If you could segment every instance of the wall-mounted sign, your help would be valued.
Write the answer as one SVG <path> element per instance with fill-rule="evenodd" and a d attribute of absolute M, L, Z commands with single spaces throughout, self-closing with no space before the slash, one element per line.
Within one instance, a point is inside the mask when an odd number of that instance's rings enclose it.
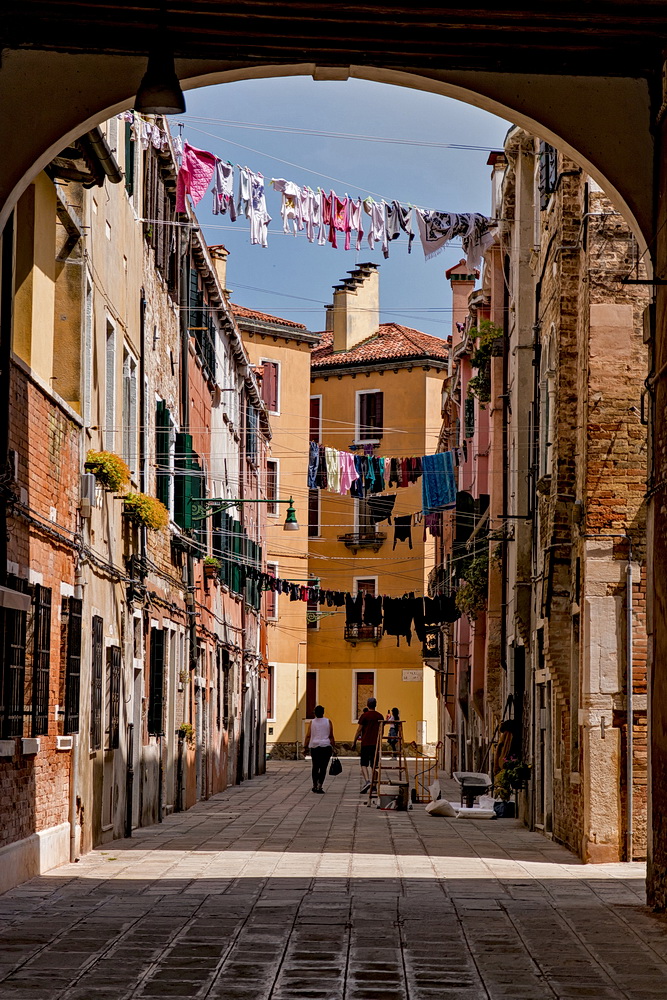
<path fill-rule="evenodd" d="M 423 670 L 402 670 L 402 680 L 405 682 L 421 682 L 423 678 Z"/>

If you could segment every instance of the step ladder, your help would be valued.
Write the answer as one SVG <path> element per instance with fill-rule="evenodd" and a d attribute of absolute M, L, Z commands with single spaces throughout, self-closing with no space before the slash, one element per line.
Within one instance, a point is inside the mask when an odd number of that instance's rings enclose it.
<path fill-rule="evenodd" d="M 403 737 L 403 721 L 393 719 L 382 721 L 379 725 L 378 734 L 367 805 L 377 804 L 377 808 L 391 808 L 390 802 L 395 799 L 395 808 L 401 812 L 410 808 L 409 775 Z M 391 757 L 383 757 L 383 744 L 391 727 L 396 727 L 397 735 L 391 739 L 396 741 L 394 752 Z"/>

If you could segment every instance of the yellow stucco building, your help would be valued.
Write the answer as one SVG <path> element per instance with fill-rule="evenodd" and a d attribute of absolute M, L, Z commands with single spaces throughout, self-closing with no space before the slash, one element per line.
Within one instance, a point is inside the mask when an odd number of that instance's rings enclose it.
<path fill-rule="evenodd" d="M 272 437 L 265 481 L 261 485 L 261 497 L 267 501 L 266 568 L 271 575 L 305 585 L 308 580 L 307 488 L 310 357 L 312 348 L 319 343 L 320 335 L 310 333 L 303 325 L 233 304 L 232 308 L 251 362 L 261 376 L 262 393 L 272 430 Z M 307 667 L 307 604 L 301 601 L 291 601 L 288 595 L 267 591 L 264 596 L 267 633 L 268 665 L 267 714 L 267 749 L 276 744 L 302 742 L 305 711 L 305 682 Z M 286 512 L 286 504 L 270 502 L 287 500 L 294 498 L 300 530 L 288 533 L 283 530 Z"/>
<path fill-rule="evenodd" d="M 379 274 L 375 265 L 361 265 L 334 289 L 333 304 L 327 309 L 327 328 L 311 359 L 310 438 L 326 447 L 389 458 L 410 458 L 435 453 L 441 420 L 441 386 L 447 374 L 447 342 L 394 323 L 379 323 Z M 345 608 L 325 605 L 310 609 L 306 672 L 300 682 L 303 686 L 301 729 L 318 702 L 333 720 L 338 741 L 350 741 L 367 696 L 374 695 L 383 714 L 396 705 L 405 723 L 404 738 L 426 744 L 437 741 L 435 672 L 422 661 L 422 646 L 413 632 L 411 645 L 370 626 L 346 628 Z M 389 488 L 384 492 L 397 495 L 391 522 L 372 523 L 367 500 L 320 489 L 310 489 L 308 536 L 311 575 L 319 579 L 322 588 L 356 594 L 362 590 L 378 596 L 424 595 L 433 561 L 433 540 L 429 534 L 424 542 L 424 525 L 413 516 L 409 539 L 395 539 L 395 519 L 422 513 L 421 478 L 406 487 Z"/>

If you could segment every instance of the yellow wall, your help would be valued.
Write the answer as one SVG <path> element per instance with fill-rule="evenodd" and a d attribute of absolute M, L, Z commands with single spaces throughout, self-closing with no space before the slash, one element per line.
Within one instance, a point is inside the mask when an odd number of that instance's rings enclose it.
<path fill-rule="evenodd" d="M 381 713 L 396 705 L 405 721 L 405 739 L 412 740 L 423 734 L 417 723 L 426 722 L 426 741 L 437 741 L 437 714 L 433 671 L 422 663 L 421 646 L 414 633 L 410 647 L 403 638 L 397 648 L 396 637 L 382 636 L 377 646 L 370 642 L 348 643 L 344 638 L 345 610 L 325 607 L 317 631 L 308 631 L 308 669 L 317 671 L 317 698 L 333 721 L 338 741 L 351 740 L 356 727 L 355 671 L 375 671 L 375 693 Z M 384 435 L 375 455 L 389 457 L 412 457 L 435 452 L 440 424 L 441 385 L 446 373 L 416 365 L 412 368 L 358 375 L 324 376 L 313 370 L 311 395 L 322 395 L 322 444 L 346 451 L 355 440 L 356 392 L 378 390 L 384 393 Z M 426 592 L 428 574 L 433 564 L 433 540 L 429 534 L 424 544 L 422 526 L 412 527 L 412 551 L 406 542 L 398 542 L 393 550 L 393 527 L 382 521 L 378 530 L 388 536 L 377 553 L 364 549 L 356 555 L 337 539 L 340 534 L 355 531 L 354 498 L 321 490 L 321 537 L 310 539 L 310 570 L 321 579 L 322 588 L 354 592 L 354 577 L 377 577 L 376 593 L 397 597 L 412 592 L 418 597 Z M 409 487 L 387 490 L 397 495 L 394 512 L 399 515 L 421 511 L 421 480 Z M 422 681 L 404 680 L 404 671 L 422 671 Z"/>
<path fill-rule="evenodd" d="M 51 387 L 53 348 L 56 268 L 56 197 L 54 183 L 44 174 L 40 174 L 21 197 L 17 210 L 15 287 L 16 291 L 13 336 L 13 348 L 16 354 Z"/>
<path fill-rule="evenodd" d="M 283 500 L 293 496 L 300 530 L 286 533 L 283 528 L 287 505 L 279 503 L 277 516 L 267 515 L 267 540 L 266 561 L 277 564 L 277 576 L 306 584 L 308 576 L 307 498 L 308 434 L 310 379 L 310 345 L 293 339 L 243 331 L 243 339 L 252 364 L 260 366 L 264 360 L 280 364 L 278 411 L 269 415 L 272 434 L 269 458 L 278 461 L 278 497 Z M 274 712 L 267 725 L 267 742 L 291 742 L 300 738 L 301 725 L 297 727 L 296 690 L 297 670 L 304 674 L 306 667 L 306 603 L 290 601 L 287 595 L 278 595 L 278 620 L 267 622 L 269 663 L 274 669 Z"/>

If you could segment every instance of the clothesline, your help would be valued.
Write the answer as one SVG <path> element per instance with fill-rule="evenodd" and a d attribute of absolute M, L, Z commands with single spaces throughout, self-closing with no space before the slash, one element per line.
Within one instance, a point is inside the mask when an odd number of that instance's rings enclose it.
<path fill-rule="evenodd" d="M 456 504 L 456 478 L 454 470 L 467 460 L 467 444 L 449 451 L 431 455 L 402 458 L 388 458 L 372 455 L 374 445 L 366 445 L 362 455 L 327 447 L 316 441 L 310 441 L 307 483 L 309 489 L 322 489 L 360 499 L 371 498 L 370 509 L 376 512 L 370 515 L 378 522 L 391 517 L 395 497 L 378 497 L 393 486 L 405 488 L 422 479 L 422 506 L 424 515 Z"/>
<path fill-rule="evenodd" d="M 340 197 L 332 189 L 328 194 L 321 188 L 314 189 L 279 177 L 269 183 L 281 196 L 280 212 L 283 223 L 283 234 L 305 232 L 308 242 L 338 247 L 340 239 L 344 248 L 360 250 L 364 234 L 370 250 L 379 244 L 386 259 L 389 255 L 389 244 L 403 233 L 407 236 L 409 254 L 415 235 L 415 222 L 426 260 L 436 257 L 455 236 L 461 238 L 468 265 L 472 270 L 478 268 L 484 251 L 493 240 L 497 222 L 478 213 L 446 213 L 399 202 L 347 196 Z M 250 244 L 268 247 L 268 228 L 272 218 L 268 212 L 264 176 L 248 167 L 224 161 L 211 152 L 194 147 L 179 136 L 174 137 L 174 149 L 181 162 L 177 180 L 176 211 L 186 211 L 185 195 L 189 195 L 194 206 L 200 202 L 213 180 L 213 215 L 228 215 L 231 223 L 244 216 L 250 222 Z M 153 122 L 127 110 L 117 117 L 132 125 L 132 138 L 146 150 L 150 144 L 160 150 L 169 146 L 168 133 Z"/>

